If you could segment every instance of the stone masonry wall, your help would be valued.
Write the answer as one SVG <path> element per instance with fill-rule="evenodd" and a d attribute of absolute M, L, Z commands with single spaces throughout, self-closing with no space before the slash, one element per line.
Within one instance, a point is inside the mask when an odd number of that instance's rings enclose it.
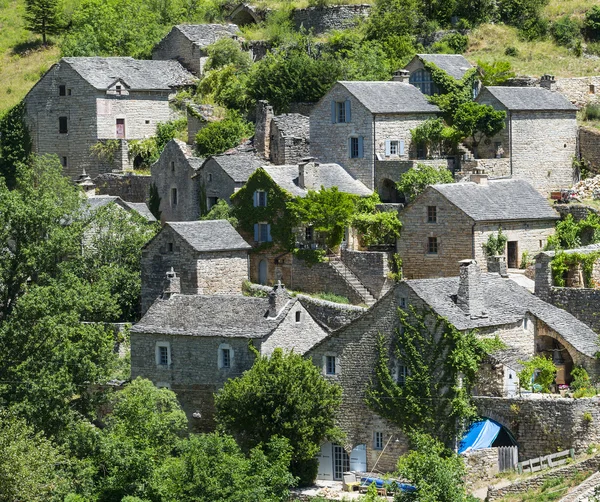
<path fill-rule="evenodd" d="M 593 330 L 600 334 L 600 289 L 582 288 L 584 289 L 572 288 L 552 287 L 549 302 L 556 306 L 565 310 L 587 325 Z"/>
<path fill-rule="evenodd" d="M 272 119 L 270 129 L 270 151 L 268 156 L 273 164 L 278 165 L 284 165 L 297 164 L 304 158 L 309 156 L 308 132 L 308 119 L 304 118 L 306 125 L 302 119 L 298 121 L 299 130 L 293 135 L 286 135 L 286 131 L 280 131 L 277 121 Z M 304 129 L 305 124 L 307 127 Z"/>
<path fill-rule="evenodd" d="M 357 277 L 360 281 L 371 293 L 377 299 L 384 295 L 393 285 L 393 281 L 388 279 L 387 275 L 391 270 L 389 264 L 389 253 L 383 252 L 365 252 L 342 249 L 341 258 L 343 262 Z"/>
<path fill-rule="evenodd" d="M 486 449 L 475 450 L 461 455 L 465 465 L 467 473 L 466 475 L 467 487 L 471 486 L 479 482 L 487 480 L 492 480 L 498 472 L 498 448 L 484 448 Z"/>
<path fill-rule="evenodd" d="M 587 168 L 595 174 L 600 174 L 600 130 L 586 127 L 579 127 L 579 148 L 582 159 L 586 162 Z M 600 96 L 600 83 L 599 81 L 598 92 Z"/>
<path fill-rule="evenodd" d="M 332 30 L 342 30 L 353 26 L 357 24 L 357 18 L 366 18 L 369 14 L 371 6 L 367 4 L 358 4 L 354 5 L 339 5 L 319 7 L 311 7 L 304 9 L 298 9 L 293 12 L 293 19 L 296 29 L 300 29 L 302 27 L 307 30 L 312 30 L 316 33 L 321 33 Z"/>
<path fill-rule="evenodd" d="M 600 76 L 586 76 L 588 77 L 558 78 L 555 79 L 555 89 L 566 97 L 570 101 L 574 104 L 579 107 L 583 106 L 589 103 L 598 103 L 600 100 Z"/>
<path fill-rule="evenodd" d="M 568 214 L 571 214 L 576 222 L 586 218 L 590 213 L 600 214 L 600 211 L 592 207 L 581 204 L 573 203 L 567 204 L 554 204 L 554 209 L 561 215 L 561 219 L 565 219 Z"/>
<path fill-rule="evenodd" d="M 494 178 L 505 177 L 510 176 L 510 159 L 506 158 L 489 158 L 485 159 L 476 159 L 478 169 L 483 169 L 485 173 Z"/>
<path fill-rule="evenodd" d="M 191 72 L 200 77 L 201 71 L 201 58 L 203 55 L 197 46 L 194 44 L 177 29 L 172 29 L 154 49 L 152 55 L 152 60 L 167 60 L 176 59 Z"/>
<path fill-rule="evenodd" d="M 120 197 L 123 201 L 140 203 L 147 202 L 149 194 L 149 188 L 152 183 L 152 177 L 133 173 L 115 174 L 117 173 L 106 173 L 100 175 L 93 180 L 96 185 L 96 193 L 99 195 L 111 195 Z"/>
<path fill-rule="evenodd" d="M 204 188 L 205 196 L 211 198 L 223 199 L 230 204 L 230 196 L 239 188 L 244 184 L 234 182 L 228 174 L 224 171 L 215 158 L 210 158 L 205 163 L 198 171 L 197 178 Z"/>
<path fill-rule="evenodd" d="M 400 176 L 418 164 L 422 164 L 440 169 L 447 168 L 449 167 L 449 161 L 446 159 L 421 159 L 417 160 L 375 160 L 375 181 L 376 187 L 381 191 L 383 181 L 387 179 L 397 183 L 400 179 Z"/>
<path fill-rule="evenodd" d="M 243 282 L 248 280 L 248 255 L 247 251 L 229 251 L 225 252 L 220 252 L 202 253 L 198 255 L 197 266 L 197 275 L 198 279 L 197 290 L 197 294 L 240 294 Z"/>

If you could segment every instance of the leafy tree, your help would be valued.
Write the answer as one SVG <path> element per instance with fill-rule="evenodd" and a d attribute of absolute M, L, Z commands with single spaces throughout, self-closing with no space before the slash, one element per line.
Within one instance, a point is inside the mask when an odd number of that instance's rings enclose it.
<path fill-rule="evenodd" d="M 515 73 L 512 69 L 510 61 L 497 60 L 491 63 L 487 63 L 478 59 L 477 63 L 483 86 L 494 86 L 501 85 L 509 79 L 514 77 Z"/>
<path fill-rule="evenodd" d="M 410 36 L 418 34 L 423 23 L 423 15 L 420 9 L 420 3 L 416 0 L 376 0 L 367 22 L 366 30 L 367 38 L 374 40 L 387 38 L 393 36 Z"/>
<path fill-rule="evenodd" d="M 238 221 L 233 214 L 233 209 L 224 199 L 220 199 L 210 210 L 207 215 L 200 218 L 203 220 L 227 220 L 232 226 L 237 227 Z"/>
<path fill-rule="evenodd" d="M 518 361 L 523 365 L 523 369 L 518 374 L 519 386 L 527 390 L 531 390 L 532 386 L 538 385 L 541 392 L 546 393 L 550 392 L 550 386 L 554 381 L 556 375 L 557 369 L 552 360 L 541 355 L 537 355 L 528 361 Z"/>
<path fill-rule="evenodd" d="M 205 101 L 212 101 L 229 109 L 244 112 L 248 110 L 251 104 L 248 87 L 249 76 L 247 70 L 238 68 L 233 64 L 229 64 L 217 69 L 209 71 L 203 78 L 198 85 L 198 92 Z"/>
<path fill-rule="evenodd" d="M 584 31 L 587 39 L 593 41 L 600 40 L 600 5 L 595 5 L 590 9 L 586 12 L 585 16 L 584 25 Z"/>
<path fill-rule="evenodd" d="M 396 239 L 400 236 L 401 223 L 397 216 L 397 211 L 389 211 L 369 213 L 357 213 L 352 219 L 352 227 L 356 229 L 359 233 L 359 238 L 363 246 L 394 244 Z"/>
<path fill-rule="evenodd" d="M 208 59 L 204 68 L 207 71 L 221 68 L 228 65 L 233 65 L 236 69 L 244 71 L 249 70 L 252 64 L 252 60 L 248 52 L 242 51 L 240 44 L 231 38 L 222 38 L 206 48 Z"/>
<path fill-rule="evenodd" d="M 554 22 L 550 28 L 550 32 L 555 42 L 559 45 L 570 48 L 574 48 L 577 42 L 581 40 L 581 28 L 579 23 L 573 18 L 571 16 L 565 15 Z"/>
<path fill-rule="evenodd" d="M 42 35 L 42 41 L 43 45 L 47 45 L 47 35 L 58 35 L 63 29 L 61 18 L 60 8 L 58 0 L 26 0 L 25 23 L 26 28 L 31 31 Z"/>
<path fill-rule="evenodd" d="M 243 449 L 247 451 L 260 444 L 265 444 L 276 435 L 287 438 L 292 449 L 291 472 L 300 478 L 301 485 L 311 483 L 316 476 L 316 457 L 322 441 L 340 439 L 340 431 L 334 425 L 335 414 L 341 402 L 341 388 L 326 381 L 312 362 L 295 353 L 286 353 L 277 348 L 270 357 L 259 355 L 257 351 L 254 366 L 240 377 L 228 380 L 215 397 L 216 417 L 221 429 L 234 436 Z"/>
<path fill-rule="evenodd" d="M 5 182 L 9 189 L 14 188 L 16 181 L 16 166 L 20 163 L 24 163 L 30 155 L 32 146 L 29 130 L 25 122 L 25 105 L 23 101 L 6 112 L 4 115 L 0 116 L 0 176 L 4 177 Z"/>
<path fill-rule="evenodd" d="M 325 235 L 325 241 L 327 246 L 332 249 L 338 246 L 342 242 L 345 230 L 350 223 L 355 210 L 356 196 L 340 192 L 337 187 L 326 189 L 322 186 L 319 191 L 309 190 L 307 196 L 302 198 L 296 198 L 288 203 L 288 208 L 297 220 L 313 227 L 318 232 Z"/>
<path fill-rule="evenodd" d="M 447 126 L 441 118 L 429 119 L 424 122 L 411 131 L 412 142 L 424 144 L 429 152 L 436 156 L 440 156 L 445 151 L 454 149 L 458 144 L 461 138 L 457 130 L 453 127 Z"/>
<path fill-rule="evenodd" d="M 199 131 L 196 137 L 196 150 L 198 155 L 202 157 L 219 154 L 239 145 L 243 139 L 249 138 L 254 134 L 253 125 L 245 120 L 237 113 L 230 111 L 225 119 L 217 122 L 213 122 Z"/>
<path fill-rule="evenodd" d="M 466 471 L 463 461 L 460 456 L 445 447 L 441 442 L 426 434 L 416 433 L 411 436 L 411 451 L 398 460 L 398 474 L 401 478 L 409 480 L 417 489 L 417 493 L 400 492 L 393 500 L 400 502 L 415 500 L 415 494 L 420 502 L 465 502 L 469 500 L 465 488 L 465 479 Z"/>
<path fill-rule="evenodd" d="M 461 104 L 454 116 L 453 126 L 460 133 L 463 138 L 469 138 L 476 152 L 477 147 L 484 138 L 491 138 L 500 132 L 505 126 L 506 111 L 496 111 L 491 105 L 484 105 L 473 102 L 468 102 Z"/>
<path fill-rule="evenodd" d="M 398 191 L 405 194 L 407 200 L 412 201 L 426 189 L 430 185 L 441 183 L 453 183 L 454 179 L 451 172 L 444 168 L 438 168 L 429 166 L 422 164 L 417 164 L 417 166 L 410 169 L 405 173 L 401 175 L 400 180 L 397 184 Z"/>
<path fill-rule="evenodd" d="M 534 40 L 545 36 L 547 29 L 547 21 L 542 18 L 542 11 L 544 6 L 548 4 L 549 0 L 502 0 L 498 2 L 498 13 L 501 21 L 505 23 L 519 28 L 521 36 L 527 40 Z"/>
<path fill-rule="evenodd" d="M 216 500 L 227 502 L 248 501 L 285 502 L 289 500 L 289 488 L 296 483 L 289 471 L 289 466 L 292 452 L 287 440 L 275 436 L 266 443 L 251 449 L 247 457 L 241 450 L 232 437 L 214 433 L 203 435 L 194 435 L 179 444 L 180 453 L 177 457 L 168 459 L 155 473 L 153 484 L 162 501 L 167 502 L 177 502 L 181 500 L 193 500 L 197 502 L 212 502 Z"/>

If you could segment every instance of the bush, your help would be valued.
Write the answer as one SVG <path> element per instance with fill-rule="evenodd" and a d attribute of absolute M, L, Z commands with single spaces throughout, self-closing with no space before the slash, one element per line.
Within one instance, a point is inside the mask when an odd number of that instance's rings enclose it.
<path fill-rule="evenodd" d="M 212 155 L 217 155 L 237 146 L 244 140 L 252 136 L 254 132 L 253 125 L 249 122 L 245 121 L 237 112 L 230 111 L 225 119 L 217 122 L 213 122 L 198 132 L 196 139 L 196 151 L 199 156 L 204 157 Z"/>
<path fill-rule="evenodd" d="M 596 5 L 586 12 L 584 23 L 584 32 L 587 39 L 591 41 L 600 41 L 600 5 Z"/>
<path fill-rule="evenodd" d="M 412 201 L 430 185 L 441 183 L 451 183 L 455 181 L 452 174 L 447 168 L 439 168 L 428 166 L 423 164 L 419 164 L 415 167 L 410 169 L 400 177 L 400 181 L 397 184 L 397 189 L 406 196 L 407 200 Z"/>
<path fill-rule="evenodd" d="M 569 48 L 575 48 L 581 37 L 580 27 L 576 20 L 569 16 L 564 16 L 551 24 L 550 31 L 552 37 L 557 44 Z"/>
<path fill-rule="evenodd" d="M 519 56 L 519 51 L 516 47 L 512 46 L 507 46 L 504 52 L 504 53 L 506 56 L 517 57 Z"/>
<path fill-rule="evenodd" d="M 442 38 L 439 42 L 434 43 L 431 48 L 433 52 L 437 53 L 458 54 L 462 54 L 467 50 L 468 44 L 468 36 L 457 33 L 450 33 Z"/>
<path fill-rule="evenodd" d="M 482 74 L 482 84 L 485 86 L 494 86 L 501 85 L 509 79 L 514 77 L 515 73 L 512 69 L 510 61 L 498 60 L 491 63 L 487 63 L 482 61 L 477 62 L 480 74 Z"/>
<path fill-rule="evenodd" d="M 504 253 L 505 249 L 508 239 L 506 235 L 502 233 L 502 229 L 503 228 L 499 227 L 497 235 L 489 234 L 487 242 L 482 245 L 484 252 L 486 256 L 491 257 L 505 254 Z"/>
<path fill-rule="evenodd" d="M 600 120 L 600 104 L 593 104 L 591 103 L 586 105 L 583 111 L 584 120 L 591 121 Z"/>
<path fill-rule="evenodd" d="M 520 29 L 520 35 L 527 40 L 534 40 L 545 36 L 547 29 L 547 21 L 541 17 L 542 10 L 549 0 L 500 0 L 498 3 L 498 13 L 501 21 L 505 23 L 516 27 Z"/>
<path fill-rule="evenodd" d="M 532 389 L 532 383 L 539 385 L 542 393 L 548 393 L 550 389 L 550 385 L 553 383 L 557 370 L 553 362 L 549 359 L 540 355 L 537 355 L 528 361 L 518 361 L 525 367 L 518 373 L 519 383 L 521 387 L 527 390 Z M 532 381 L 534 374 L 537 374 L 534 380 Z"/>
<path fill-rule="evenodd" d="M 252 61 L 248 53 L 241 50 L 240 43 L 230 38 L 223 38 L 205 48 L 209 58 L 208 59 L 204 68 L 206 71 L 221 68 L 231 64 L 237 69 L 246 71 L 250 68 Z"/>
<path fill-rule="evenodd" d="M 528 41 L 542 40 L 547 36 L 549 28 L 549 23 L 547 19 L 539 17 L 537 17 L 524 21 L 520 30 L 519 31 L 519 38 L 523 40 Z"/>

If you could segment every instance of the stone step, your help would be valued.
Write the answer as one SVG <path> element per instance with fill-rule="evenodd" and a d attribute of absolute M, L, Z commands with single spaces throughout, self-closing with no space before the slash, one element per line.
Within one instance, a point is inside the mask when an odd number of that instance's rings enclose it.
<path fill-rule="evenodd" d="M 376 302 L 376 300 L 364 285 L 360 281 L 350 269 L 338 259 L 334 259 L 329 261 L 330 266 L 332 266 L 351 288 L 355 290 L 362 299 L 366 305 L 371 306 Z"/>

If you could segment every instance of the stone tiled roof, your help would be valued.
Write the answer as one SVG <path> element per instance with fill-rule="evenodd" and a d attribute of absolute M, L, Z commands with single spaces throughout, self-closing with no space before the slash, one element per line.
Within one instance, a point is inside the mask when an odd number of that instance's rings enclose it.
<path fill-rule="evenodd" d="M 191 147 L 191 146 L 180 140 L 175 138 L 176 139 L 169 140 L 174 143 L 184 156 L 192 169 L 197 170 L 202 166 L 205 160 L 204 158 L 196 157 Z"/>
<path fill-rule="evenodd" d="M 310 120 L 307 116 L 296 113 L 291 113 L 289 114 L 284 114 L 276 116 L 271 120 L 276 124 L 279 131 L 283 137 L 291 137 L 309 139 L 309 124 Z"/>
<path fill-rule="evenodd" d="M 235 153 L 233 154 L 228 154 L 218 155 L 211 157 L 230 177 L 235 182 L 245 183 L 254 171 L 263 165 L 265 161 L 253 153 Z"/>
<path fill-rule="evenodd" d="M 555 110 L 564 111 L 576 111 L 578 108 L 574 105 L 565 97 L 561 93 L 553 92 L 541 87 L 518 87 L 496 86 L 491 86 L 483 89 L 478 97 L 478 101 L 488 92 L 510 111 L 551 111 Z"/>
<path fill-rule="evenodd" d="M 321 186 L 328 189 L 335 186 L 342 192 L 362 196 L 368 196 L 372 194 L 372 191 L 366 187 L 363 183 L 353 178 L 343 167 L 338 164 L 330 163 L 332 164 L 319 164 L 314 186 L 310 189 L 319 190 Z M 281 165 L 279 166 L 263 166 L 263 168 L 272 179 L 276 183 L 282 188 L 297 196 L 303 197 L 307 195 L 308 190 L 299 186 L 298 181 L 298 165 Z"/>
<path fill-rule="evenodd" d="M 139 203 L 123 201 L 123 205 L 128 207 L 137 212 L 146 219 L 151 222 L 155 222 L 157 221 L 155 217 L 151 212 L 146 203 Z"/>
<path fill-rule="evenodd" d="M 471 319 L 452 299 L 458 293 L 459 277 L 415 280 L 409 280 L 405 283 L 427 304 L 438 314 L 444 317 L 459 330 L 463 330 L 499 326 L 520 322 L 529 312 L 552 328 L 577 350 L 592 358 L 599 348 L 597 344 L 598 335 L 586 325 L 567 312 L 543 301 L 521 286 L 496 274 L 481 274 L 480 279 L 488 317 Z"/>
<path fill-rule="evenodd" d="M 460 80 L 469 69 L 473 68 L 470 62 L 463 56 L 459 54 L 417 54 L 416 56 L 423 61 L 435 64 L 439 68 L 445 71 L 449 75 L 458 80 Z"/>
<path fill-rule="evenodd" d="M 60 60 L 59 64 L 67 63 L 84 79 L 98 90 L 106 90 L 119 79 L 130 89 L 135 90 L 169 90 L 176 87 L 193 84 L 196 80 L 194 76 L 186 70 L 176 61 L 137 60 L 130 57 L 68 57 Z"/>
<path fill-rule="evenodd" d="M 165 227 L 170 227 L 179 235 L 196 251 L 202 252 L 236 250 L 244 250 L 252 248 L 240 235 L 227 220 L 208 220 L 206 221 L 174 222 L 167 222 Z"/>
<path fill-rule="evenodd" d="M 276 319 L 268 318 L 268 299 L 248 297 L 240 295 L 188 295 L 176 294 L 166 300 L 156 300 L 147 312 L 137 324 L 132 327 L 132 332 L 195 336 L 261 338 L 269 334 L 280 322 L 284 317 L 281 312 Z"/>
<path fill-rule="evenodd" d="M 238 26 L 234 24 L 229 24 L 225 25 L 219 24 L 180 24 L 182 25 L 177 25 L 173 28 L 178 30 L 189 40 L 200 47 L 205 47 L 214 43 L 222 38 L 230 38 L 235 36 L 239 30 Z"/>
<path fill-rule="evenodd" d="M 340 81 L 339 84 L 343 86 L 360 102 L 372 113 L 377 114 L 398 114 L 421 113 L 435 113 L 440 112 L 438 107 L 429 103 L 425 96 L 414 86 L 408 83 L 393 81 Z"/>
<path fill-rule="evenodd" d="M 430 189 L 438 192 L 467 215 L 476 221 L 539 220 L 554 220 L 559 219 L 558 214 L 551 207 L 543 196 L 538 193 L 530 184 L 523 180 L 509 179 L 505 180 L 489 180 L 487 185 L 470 182 L 431 185 Z"/>
<path fill-rule="evenodd" d="M 113 203 L 117 204 L 127 211 L 135 211 L 147 220 L 153 222 L 157 220 L 152 214 L 145 203 L 135 203 L 123 201 L 119 196 L 100 195 L 98 196 L 94 196 L 87 199 L 89 206 L 84 212 L 85 215 L 89 215 L 101 208 Z"/>

